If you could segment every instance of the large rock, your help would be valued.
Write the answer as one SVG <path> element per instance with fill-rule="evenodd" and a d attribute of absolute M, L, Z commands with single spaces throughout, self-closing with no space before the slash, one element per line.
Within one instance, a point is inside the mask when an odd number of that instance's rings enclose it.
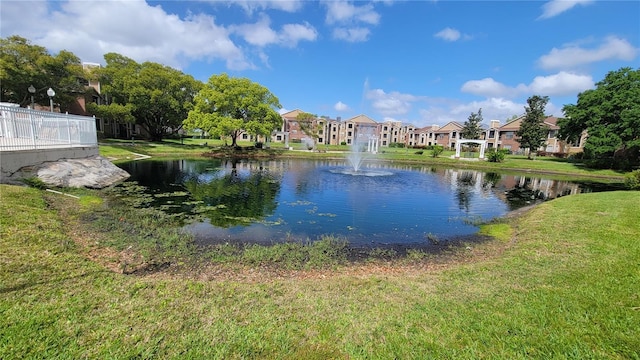
<path fill-rule="evenodd" d="M 131 175 L 116 166 L 108 160 L 100 156 L 93 157 L 78 159 L 64 159 L 53 162 L 47 162 L 34 166 L 32 172 L 42 181 L 48 185 L 59 187 L 82 187 L 99 189 L 113 185 L 125 180 Z"/>

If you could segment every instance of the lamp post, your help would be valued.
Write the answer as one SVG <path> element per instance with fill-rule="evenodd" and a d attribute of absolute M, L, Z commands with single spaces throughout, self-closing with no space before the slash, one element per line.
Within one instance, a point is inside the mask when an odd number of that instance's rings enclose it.
<path fill-rule="evenodd" d="M 28 88 L 28 91 L 31 95 L 31 109 L 34 109 L 34 95 L 36 91 L 35 87 L 32 85 L 31 84 Z"/>
<path fill-rule="evenodd" d="M 49 96 L 50 100 L 50 111 L 53 112 L 53 98 L 55 95 L 55 91 L 50 87 L 47 91 L 47 95 Z"/>

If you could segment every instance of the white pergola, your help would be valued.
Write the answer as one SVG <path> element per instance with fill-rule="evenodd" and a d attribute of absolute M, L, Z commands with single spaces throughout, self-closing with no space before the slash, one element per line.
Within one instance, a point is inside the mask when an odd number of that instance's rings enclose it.
<path fill-rule="evenodd" d="M 471 143 L 480 144 L 480 150 L 479 159 L 484 159 L 484 155 L 486 147 L 487 141 L 485 140 L 460 139 L 459 139 L 456 142 L 455 150 L 456 148 L 455 158 L 458 159 L 460 158 L 461 144 L 466 143 Z"/>
<path fill-rule="evenodd" d="M 370 136 L 368 139 L 368 140 L 367 152 L 376 154 L 378 152 L 379 146 L 378 138 L 374 136 Z"/>

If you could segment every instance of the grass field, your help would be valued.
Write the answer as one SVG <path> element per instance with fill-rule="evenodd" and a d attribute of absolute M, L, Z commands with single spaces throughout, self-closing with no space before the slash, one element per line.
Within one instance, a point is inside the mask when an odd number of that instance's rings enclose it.
<path fill-rule="evenodd" d="M 197 273 L 160 271 L 142 275 L 125 275 L 102 265 L 107 257 L 120 255 L 124 251 L 98 246 L 98 235 L 78 225 L 74 216 L 63 216 L 49 207 L 58 195 L 31 188 L 0 185 L 0 358 L 67 359 L 97 358 L 342 359 L 423 359 L 427 358 L 538 359 L 640 359 L 640 219 L 638 213 L 640 192 L 597 193 L 563 197 L 540 205 L 519 217 L 483 227 L 483 233 L 496 235 L 498 239 L 470 246 L 444 259 L 430 257 L 414 261 L 372 262 L 318 269 L 296 270 L 244 266 L 215 268 Z M 101 205 L 96 197 L 82 196 L 79 200 L 65 197 L 65 201 L 76 201 L 78 210 Z"/>

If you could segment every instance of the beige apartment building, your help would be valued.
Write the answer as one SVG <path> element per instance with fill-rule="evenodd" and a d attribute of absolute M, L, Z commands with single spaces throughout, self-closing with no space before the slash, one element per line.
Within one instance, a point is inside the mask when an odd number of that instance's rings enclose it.
<path fill-rule="evenodd" d="M 486 129 L 483 134 L 489 148 L 498 148 L 510 150 L 511 152 L 518 153 L 524 151 L 517 140 L 516 133 L 519 129 L 525 115 L 509 121 L 501 126 L 499 120 L 491 120 L 489 129 Z M 567 143 L 558 138 L 558 133 L 561 128 L 557 125 L 558 117 L 549 116 L 544 119 L 544 125 L 548 128 L 545 144 L 538 150 L 550 153 L 560 153 L 567 154 L 581 152 L 583 148 L 587 136 L 586 132 L 582 134 L 581 138 L 575 143 Z"/>
<path fill-rule="evenodd" d="M 420 128 L 398 121 L 385 121 L 380 123 L 363 114 L 343 121 L 339 116 L 335 119 L 324 116 L 316 118 L 313 125 L 319 127 L 316 145 L 351 145 L 365 137 L 377 137 L 378 144 L 383 147 L 388 147 L 394 144 L 402 144 L 409 147 L 424 147 L 440 145 L 453 150 L 457 141 L 461 139 L 462 124 L 455 121 L 451 121 L 443 126 L 434 125 Z M 483 129 L 481 140 L 487 140 L 487 148 L 500 148 L 509 150 L 515 153 L 524 152 L 517 140 L 516 134 L 525 115 L 501 125 L 499 120 L 491 120 L 488 128 Z M 559 129 L 557 124 L 558 118 L 550 116 L 545 119 L 544 123 L 548 129 L 546 144 L 538 150 L 550 153 L 573 153 L 582 151 L 586 137 L 585 133 L 576 144 L 568 144 L 562 141 L 557 137 Z M 284 142 L 286 133 L 290 142 L 302 142 L 311 137 L 302 131 L 296 118 L 302 111 L 297 109 L 281 115 L 283 119 L 282 129 L 273 135 L 272 140 L 278 142 Z"/>

